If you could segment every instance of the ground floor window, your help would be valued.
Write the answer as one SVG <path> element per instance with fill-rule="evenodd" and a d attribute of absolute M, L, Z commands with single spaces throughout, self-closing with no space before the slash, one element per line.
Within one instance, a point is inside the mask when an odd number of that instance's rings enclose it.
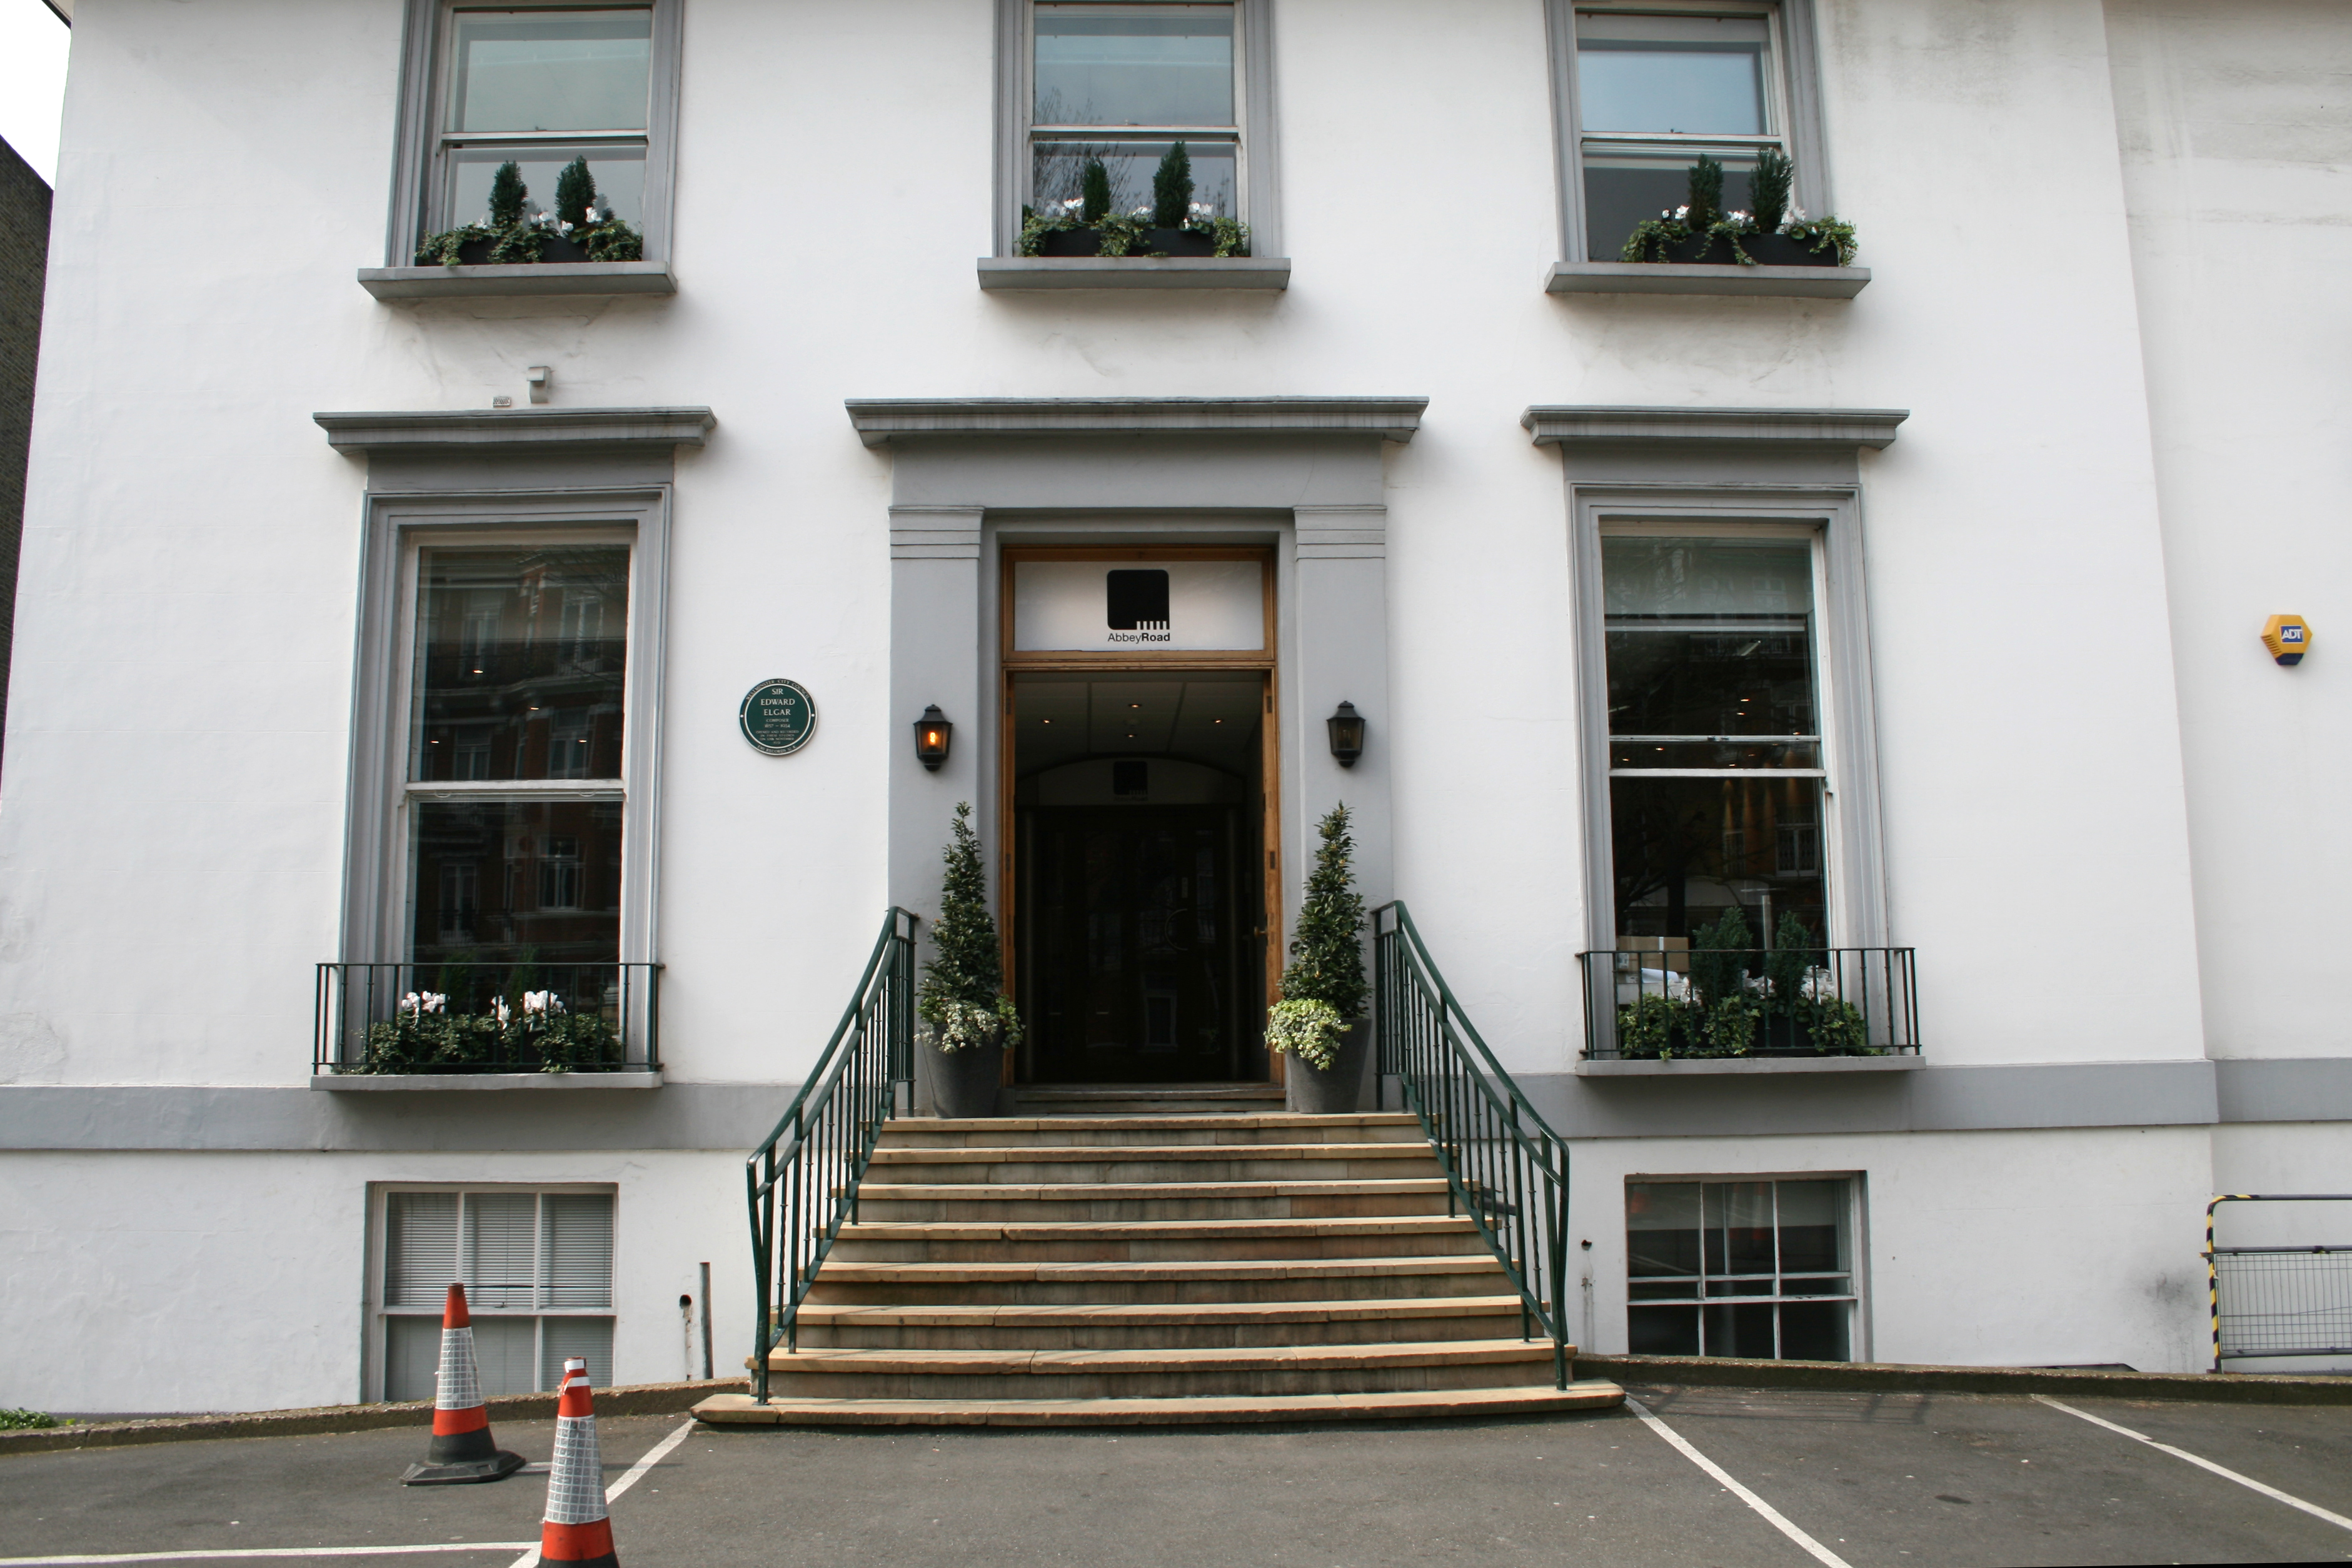
<path fill-rule="evenodd" d="M 386 1191 L 382 1200 L 379 1291 L 383 1398 L 393 1401 L 434 1398 L 443 1309 L 450 1282 L 466 1285 L 482 1390 L 496 1394 L 553 1390 L 567 1357 L 585 1358 L 592 1384 L 612 1383 L 614 1194 L 607 1190 L 499 1188 Z"/>
<path fill-rule="evenodd" d="M 1631 1354 L 1850 1361 L 1858 1296 L 1852 1256 L 1853 1182 L 1850 1177 L 1741 1181 L 1646 1180 L 1627 1182 L 1628 1344 Z"/>

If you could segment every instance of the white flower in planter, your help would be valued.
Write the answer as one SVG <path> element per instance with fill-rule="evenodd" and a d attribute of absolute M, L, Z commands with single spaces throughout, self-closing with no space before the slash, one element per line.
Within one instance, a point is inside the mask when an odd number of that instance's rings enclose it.
<path fill-rule="evenodd" d="M 426 992 L 421 995 L 421 1009 L 422 1013 L 438 1014 L 444 1011 L 447 994 Z"/>
<path fill-rule="evenodd" d="M 404 994 L 400 1001 L 398 1011 L 409 1013 L 419 1013 L 421 1009 L 421 999 L 418 993 L 411 992 Z"/>
<path fill-rule="evenodd" d="M 523 999 L 525 1014 L 558 1015 L 564 1011 L 560 996 L 551 989 L 525 993 Z"/>
<path fill-rule="evenodd" d="M 503 997 L 493 998 L 491 1012 L 499 1026 L 503 1027 L 509 1024 L 511 1018 L 511 1013 Z"/>

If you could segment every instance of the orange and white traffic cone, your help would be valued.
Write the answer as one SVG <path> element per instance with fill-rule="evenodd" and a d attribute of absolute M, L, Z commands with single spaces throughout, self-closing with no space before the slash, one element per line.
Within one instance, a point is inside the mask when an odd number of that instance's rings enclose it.
<path fill-rule="evenodd" d="M 432 1436 L 425 1463 L 411 1466 L 401 1478 L 404 1485 L 494 1481 L 522 1468 L 527 1462 L 519 1455 L 498 1448 L 491 1434 L 485 1403 L 480 1388 L 469 1314 L 462 1284 L 451 1283 L 446 1301 Z"/>
<path fill-rule="evenodd" d="M 579 1568 L 617 1568 L 584 1359 L 566 1360 L 560 1389 L 557 1428 L 540 1555 L 542 1563 L 577 1564 Z"/>

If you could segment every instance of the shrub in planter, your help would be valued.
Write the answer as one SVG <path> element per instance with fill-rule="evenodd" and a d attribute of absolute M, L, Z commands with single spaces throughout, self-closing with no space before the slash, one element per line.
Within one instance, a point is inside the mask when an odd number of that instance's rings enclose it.
<path fill-rule="evenodd" d="M 1014 1004 L 1003 993 L 1000 946 L 995 923 L 987 907 L 985 872 L 979 841 L 970 824 L 971 805 L 967 801 L 955 806 L 950 842 L 942 853 L 945 865 L 940 913 L 932 928 L 933 956 L 924 963 L 917 1004 L 923 1042 L 931 1054 L 935 1096 L 940 1113 L 953 1118 L 992 1114 L 1003 1049 L 1018 1043 L 1024 1031 Z"/>
<path fill-rule="evenodd" d="M 468 224 L 428 237 L 416 247 L 415 265 L 495 265 L 642 260 L 643 234 L 614 214 L 597 192 L 583 156 L 564 168 L 559 176 L 556 212 L 532 211 L 517 163 L 503 163 L 494 175 L 486 223 Z"/>
<path fill-rule="evenodd" d="M 1112 212 L 1108 174 L 1098 157 L 1089 157 L 1083 168 L 1080 195 L 1037 209 L 1024 207 L 1023 226 L 1016 248 L 1023 257 L 1244 257 L 1250 254 L 1247 226 L 1194 200 L 1189 153 L 1181 140 L 1171 146 L 1154 174 L 1154 201 L 1124 213 Z"/>
<path fill-rule="evenodd" d="M 442 1071 L 533 1071 L 558 1073 L 581 1068 L 607 1068 L 622 1065 L 621 1041 L 611 1025 L 598 1013 L 569 1011 L 552 989 L 492 997 L 486 1011 L 473 1014 L 450 1014 L 446 993 L 420 992 L 404 995 L 393 1019 L 370 1026 L 362 1071 L 372 1074 L 412 1074 Z"/>
<path fill-rule="evenodd" d="M 1703 155 L 1689 172 L 1685 204 L 1639 224 L 1622 249 L 1620 260 L 1630 262 L 1802 266 L 1851 266 L 1858 250 L 1854 226 L 1832 216 L 1811 218 L 1788 202 L 1793 183 L 1793 163 L 1776 150 L 1765 149 L 1750 178 L 1752 211 L 1720 211 L 1722 168 L 1716 160 Z"/>
<path fill-rule="evenodd" d="M 1341 803 L 1318 823 L 1320 843 L 1289 948 L 1291 961 L 1282 976 L 1282 997 L 1269 1011 L 1265 1040 L 1270 1050 L 1294 1058 L 1306 1070 L 1293 1074 L 1294 1100 L 1302 1110 L 1324 1113 L 1353 1111 L 1370 1035 L 1362 1018 L 1369 993 L 1359 935 L 1365 920 L 1362 896 L 1353 888 L 1349 811 Z"/>

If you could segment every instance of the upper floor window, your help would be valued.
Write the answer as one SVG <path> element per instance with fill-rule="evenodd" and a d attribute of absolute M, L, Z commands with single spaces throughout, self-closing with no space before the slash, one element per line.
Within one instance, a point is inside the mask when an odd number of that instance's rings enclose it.
<path fill-rule="evenodd" d="M 488 214 L 495 172 L 505 163 L 516 163 L 529 195 L 526 206 L 554 212 L 559 177 L 566 165 L 584 157 L 600 195 L 624 221 L 642 226 L 650 110 L 652 13 L 648 5 L 604 9 L 452 9 L 447 26 L 436 171 L 436 229 L 480 221 Z"/>
<path fill-rule="evenodd" d="M 1724 165 L 1722 207 L 1728 212 L 1751 208 L 1750 179 L 1759 153 L 1769 148 L 1791 158 L 1797 164 L 1797 205 L 1819 212 L 1822 202 L 1811 60 L 1810 8 L 1799 0 L 1722 0 L 1694 4 L 1655 0 L 1647 5 L 1571 6 L 1566 33 L 1573 52 L 1563 74 L 1569 103 L 1565 128 L 1572 143 L 1571 239 L 1591 261 L 1615 260 L 1637 225 L 1685 204 L 1690 167 L 1705 153 Z"/>
<path fill-rule="evenodd" d="M 642 234 L 647 258 L 667 255 L 671 129 L 675 119 L 679 0 L 604 5 L 526 0 L 481 6 L 446 0 L 410 0 L 409 81 L 397 195 L 403 210 L 394 226 L 394 263 L 405 265 L 425 237 L 490 222 L 503 194 L 496 190 L 502 166 L 513 164 L 524 192 L 521 213 L 581 218 L 566 210 L 565 171 L 583 160 L 593 184 L 596 222 L 615 218 Z"/>
<path fill-rule="evenodd" d="M 1089 172 L 1098 165 L 1103 184 L 1092 194 L 1114 214 L 1142 216 L 1148 226 L 1168 227 L 1155 178 L 1164 166 L 1191 184 L 1187 221 L 1204 226 L 1218 218 L 1248 226 L 1247 255 L 1276 255 L 1272 111 L 1266 93 L 1271 0 L 998 0 L 1000 47 L 1005 54 L 1001 89 L 999 255 L 1013 255 L 1026 211 L 1045 215 L 1087 198 Z"/>
<path fill-rule="evenodd" d="M 1033 6 L 1030 205 L 1042 208 L 1082 195 L 1087 165 L 1098 159 L 1109 180 L 1111 211 L 1126 212 L 1152 204 L 1154 174 L 1178 141 L 1184 142 L 1194 187 L 1193 201 L 1223 216 L 1246 218 L 1241 201 L 1240 53 L 1235 27 L 1240 4 L 1181 4 L 1160 0 L 1075 4 L 1040 1 Z"/>

